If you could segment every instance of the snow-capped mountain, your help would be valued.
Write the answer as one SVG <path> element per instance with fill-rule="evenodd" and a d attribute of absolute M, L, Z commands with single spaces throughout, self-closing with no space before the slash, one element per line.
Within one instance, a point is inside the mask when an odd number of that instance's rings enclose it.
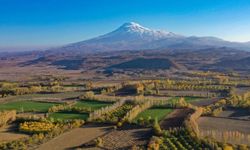
<path fill-rule="evenodd" d="M 135 40 L 142 40 L 149 41 L 158 40 L 170 37 L 178 37 L 180 36 L 171 32 L 155 30 L 152 30 L 148 28 L 142 26 L 137 23 L 133 22 L 128 22 L 130 23 L 125 23 L 117 29 L 114 31 L 104 35 L 97 38 L 91 39 L 94 40 L 108 38 L 115 38 L 111 40 L 126 40 L 130 41 Z"/>
<path fill-rule="evenodd" d="M 155 49 L 164 49 L 168 48 L 177 49 L 187 49 L 189 48 L 196 49 L 212 47 L 226 47 L 237 48 L 241 49 L 250 50 L 250 44 L 248 43 L 231 42 L 227 41 L 214 37 L 203 37 L 189 36 L 191 37 L 184 36 L 170 32 L 157 30 L 153 30 L 142 26 L 137 23 L 133 22 L 128 22 L 130 23 L 125 23 L 115 30 L 111 32 L 92 39 L 70 44 L 60 48 L 56 48 L 56 50 L 71 51 L 91 52 L 102 51 L 127 50 L 132 50 Z"/>

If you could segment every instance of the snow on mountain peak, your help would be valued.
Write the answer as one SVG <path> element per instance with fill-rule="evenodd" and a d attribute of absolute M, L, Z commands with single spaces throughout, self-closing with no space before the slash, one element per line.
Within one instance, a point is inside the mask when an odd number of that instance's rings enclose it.
<path fill-rule="evenodd" d="M 122 24 L 120 27 L 113 31 L 109 33 L 105 34 L 93 39 L 90 39 L 90 41 L 94 41 L 98 40 L 100 42 L 134 42 L 136 41 L 140 43 L 141 42 L 149 42 L 157 40 L 161 40 L 167 38 L 174 38 L 179 37 L 181 36 L 174 33 L 160 30 L 155 30 L 144 27 L 137 23 L 133 22 L 129 22 Z"/>
<path fill-rule="evenodd" d="M 128 22 L 126 23 L 125 23 L 116 30 L 113 32 L 117 33 L 128 34 L 133 34 L 139 36 L 143 38 L 155 40 L 164 38 L 171 37 L 180 36 L 174 33 L 161 30 L 154 30 L 144 27 L 137 23 L 133 22 Z"/>
<path fill-rule="evenodd" d="M 118 29 L 122 29 L 132 32 L 139 32 L 150 31 L 150 29 L 144 27 L 137 23 L 133 22 L 128 22 L 130 23 L 125 23 Z"/>
<path fill-rule="evenodd" d="M 73 49 L 97 51 L 106 50 L 130 50 L 147 49 L 170 48 L 176 48 L 180 49 L 184 48 L 206 48 L 210 46 L 213 47 L 231 46 L 232 47 L 249 47 L 250 43 L 238 43 L 234 42 L 234 43 L 221 40 L 217 38 L 211 37 L 194 37 L 184 36 L 170 32 L 159 30 L 155 30 L 141 26 L 140 24 L 133 22 L 129 22 L 123 24 L 116 29 L 110 32 L 100 36 L 91 39 L 70 44 L 63 48 L 71 50 Z"/>

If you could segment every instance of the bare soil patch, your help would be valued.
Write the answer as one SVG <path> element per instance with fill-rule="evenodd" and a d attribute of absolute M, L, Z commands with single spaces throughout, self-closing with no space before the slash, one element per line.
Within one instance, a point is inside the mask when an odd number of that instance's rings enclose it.
<path fill-rule="evenodd" d="M 216 98 L 212 98 L 204 99 L 197 101 L 192 102 L 190 103 L 196 106 L 202 107 L 203 106 L 207 106 L 215 103 L 221 99 L 223 98 L 218 98 L 220 97 Z"/>
<path fill-rule="evenodd" d="M 245 144 L 250 145 L 250 121 L 244 120 L 235 119 L 216 117 L 202 117 L 198 119 L 198 123 L 200 131 L 200 135 L 203 137 L 207 137 L 216 139 L 218 141 L 222 142 L 226 142 L 234 144 Z"/>
<path fill-rule="evenodd" d="M 160 124 L 161 128 L 166 130 L 170 128 L 177 127 L 179 127 L 183 125 L 183 122 L 189 113 L 193 112 L 192 111 L 191 109 L 186 109 L 187 108 L 183 109 L 176 109 L 171 113 L 164 119 L 160 122 Z"/>
<path fill-rule="evenodd" d="M 107 134 L 102 137 L 103 141 L 103 145 L 104 149 L 112 150 L 114 149 L 118 150 L 123 149 L 128 149 L 132 147 L 133 145 L 142 146 L 147 146 L 145 145 L 149 142 L 148 141 L 152 135 L 152 133 L 151 129 L 147 128 L 138 128 L 134 129 L 130 129 L 114 130 Z"/>
<path fill-rule="evenodd" d="M 219 117 L 231 118 L 233 119 L 248 120 L 250 121 L 250 111 L 246 109 L 228 108 L 230 109 L 228 109 L 224 111 L 219 114 Z"/>
<path fill-rule="evenodd" d="M 193 95 L 198 96 L 205 96 L 209 93 L 210 94 L 214 92 L 202 91 L 193 91 L 189 90 L 191 91 L 186 90 L 188 91 L 182 90 L 177 91 L 179 90 L 169 90 L 161 89 L 160 92 L 162 95 L 173 96 L 171 95 L 178 96 L 195 96 Z"/>
<path fill-rule="evenodd" d="M 29 136 L 28 135 L 16 132 L 17 128 L 15 125 L 7 125 L 9 126 L 5 126 L 1 128 L 0 129 L 0 143 L 2 142 L 6 142 L 16 140 L 21 138 L 25 138 Z"/>
<path fill-rule="evenodd" d="M 90 125 L 86 125 L 86 126 L 79 128 L 74 129 L 59 136 L 39 146 L 40 147 L 36 149 L 39 150 L 60 150 L 75 149 L 75 148 L 80 146 L 85 143 L 90 141 L 108 132 L 110 128 L 110 126 L 102 126 Z"/>
<path fill-rule="evenodd" d="M 250 134 L 250 121 L 240 120 L 231 119 L 227 118 L 213 117 L 200 117 L 198 120 L 199 128 L 202 130 L 211 130 L 228 131 L 238 131 L 244 133 Z"/>

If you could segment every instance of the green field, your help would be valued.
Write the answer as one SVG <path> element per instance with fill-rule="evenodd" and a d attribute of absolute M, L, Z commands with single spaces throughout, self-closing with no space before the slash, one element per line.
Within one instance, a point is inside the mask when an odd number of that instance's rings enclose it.
<path fill-rule="evenodd" d="M 58 112 L 54 113 L 51 113 L 49 116 L 49 117 L 54 119 L 57 120 L 64 120 L 79 119 L 86 120 L 88 118 L 88 114 L 86 113 L 81 113 L 65 112 Z"/>
<path fill-rule="evenodd" d="M 3 104 L 0 104 L 0 110 L 17 110 L 18 112 L 22 111 L 27 112 L 31 111 L 38 112 L 47 112 L 49 108 L 57 104 L 57 103 L 42 102 L 30 101 L 17 101 L 15 102 L 11 102 Z"/>
<path fill-rule="evenodd" d="M 154 107 L 150 108 L 140 113 L 135 119 L 136 122 L 139 118 L 142 118 L 147 119 L 149 117 L 154 118 L 152 119 L 156 118 L 160 121 L 161 120 L 166 116 L 174 110 L 172 109 L 160 107 Z"/>
<path fill-rule="evenodd" d="M 111 102 L 105 102 L 90 100 L 80 100 L 82 101 L 78 101 L 75 106 L 78 107 L 87 107 L 92 109 L 93 110 L 99 109 L 103 107 L 105 107 L 112 104 Z"/>
<path fill-rule="evenodd" d="M 184 99 L 188 102 L 190 102 L 202 100 L 202 98 L 198 97 L 184 97 Z M 203 97 L 203 99 L 204 99 L 204 98 Z"/>

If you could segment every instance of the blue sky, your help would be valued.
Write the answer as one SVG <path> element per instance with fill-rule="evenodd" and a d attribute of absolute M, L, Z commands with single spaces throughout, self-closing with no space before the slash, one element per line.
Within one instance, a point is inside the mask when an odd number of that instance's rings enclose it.
<path fill-rule="evenodd" d="M 210 36 L 215 36 L 232 41 L 250 41 L 250 0 L 0 0 L 0 50 L 20 50 L 56 46 L 83 40 L 112 31 L 125 22 L 129 22 L 133 21 L 150 28 L 166 30 L 185 35 Z"/>

